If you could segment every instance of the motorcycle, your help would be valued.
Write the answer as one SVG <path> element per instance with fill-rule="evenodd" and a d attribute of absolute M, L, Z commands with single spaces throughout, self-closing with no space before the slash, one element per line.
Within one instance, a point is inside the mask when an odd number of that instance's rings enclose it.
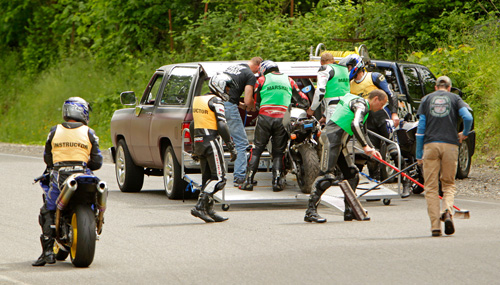
<path fill-rule="evenodd" d="M 94 257 L 96 242 L 101 234 L 104 221 L 104 213 L 106 209 L 108 190 L 107 184 L 94 175 L 89 175 L 82 173 L 76 173 L 69 176 L 64 182 L 59 196 L 56 201 L 57 208 L 55 215 L 55 234 L 54 253 L 57 261 L 63 261 L 70 255 L 72 264 L 76 267 L 88 267 L 92 262 Z M 35 179 L 35 182 L 40 182 L 41 188 L 49 187 L 49 174 L 47 173 Z"/>
<path fill-rule="evenodd" d="M 289 137 L 285 151 L 285 172 L 289 172 L 296 175 L 298 184 L 302 192 L 307 194 L 311 193 L 313 183 L 320 171 L 320 162 L 319 157 L 320 147 L 317 140 L 320 134 L 320 126 L 315 117 L 308 118 L 306 111 L 300 108 L 292 107 L 290 111 L 290 117 L 286 127 Z"/>

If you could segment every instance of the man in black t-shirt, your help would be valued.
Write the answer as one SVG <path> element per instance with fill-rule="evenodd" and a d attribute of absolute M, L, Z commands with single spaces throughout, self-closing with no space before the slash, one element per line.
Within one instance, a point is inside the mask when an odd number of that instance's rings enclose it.
<path fill-rule="evenodd" d="M 244 125 L 239 112 L 238 107 L 246 110 L 247 111 L 255 111 L 255 103 L 253 97 L 253 92 L 256 81 L 256 78 L 254 74 L 258 72 L 262 58 L 258 57 L 254 57 L 246 64 L 237 64 L 229 67 L 223 72 L 230 75 L 237 84 L 239 88 L 232 88 L 229 92 L 230 99 L 224 103 L 225 107 L 225 114 L 230 133 L 236 148 L 238 155 L 236 160 L 234 163 L 234 171 L 233 175 L 235 188 L 244 182 L 247 168 L 247 158 L 246 151 L 249 145 L 245 130 Z M 243 92 L 244 94 L 244 102 L 240 103 L 240 98 Z"/>

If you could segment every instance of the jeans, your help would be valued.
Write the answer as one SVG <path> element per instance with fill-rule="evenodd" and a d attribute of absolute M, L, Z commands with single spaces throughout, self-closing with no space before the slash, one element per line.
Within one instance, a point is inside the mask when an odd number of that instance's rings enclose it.
<path fill-rule="evenodd" d="M 240 116 L 239 110 L 237 105 L 229 102 L 225 102 L 225 113 L 227 124 L 237 152 L 237 158 L 234 163 L 234 173 L 233 175 L 234 179 L 240 178 L 244 179 L 246 175 L 247 163 L 247 158 L 246 151 L 249 144 L 243 123 Z"/>

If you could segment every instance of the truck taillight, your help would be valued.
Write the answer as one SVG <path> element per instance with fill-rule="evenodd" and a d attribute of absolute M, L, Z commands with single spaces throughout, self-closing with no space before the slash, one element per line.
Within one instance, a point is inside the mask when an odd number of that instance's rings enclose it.
<path fill-rule="evenodd" d="M 190 144 L 191 144 L 191 137 L 189 132 L 185 132 L 184 135 L 184 142 Z M 182 131 L 184 131 L 184 129 L 188 129 L 189 131 L 190 122 L 183 122 L 181 128 Z"/>

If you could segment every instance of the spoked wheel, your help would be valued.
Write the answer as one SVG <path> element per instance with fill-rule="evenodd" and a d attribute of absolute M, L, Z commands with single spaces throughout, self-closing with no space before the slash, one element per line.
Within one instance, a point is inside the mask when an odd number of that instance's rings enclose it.
<path fill-rule="evenodd" d="M 88 267 L 92 262 L 94 257 L 96 241 L 96 230 L 95 217 L 94 213 L 90 207 L 85 205 L 77 205 L 71 219 L 71 229 L 70 233 L 71 237 L 71 243 L 70 254 L 73 265 L 77 267 Z"/>
<path fill-rule="evenodd" d="M 300 188 L 302 192 L 307 194 L 311 193 L 313 184 L 315 180 L 319 174 L 320 169 L 319 164 L 320 164 L 316 149 L 311 146 L 312 145 L 304 144 L 299 147 L 298 150 L 302 160 L 301 163 L 296 163 L 299 170 L 297 174 L 297 180 Z"/>

